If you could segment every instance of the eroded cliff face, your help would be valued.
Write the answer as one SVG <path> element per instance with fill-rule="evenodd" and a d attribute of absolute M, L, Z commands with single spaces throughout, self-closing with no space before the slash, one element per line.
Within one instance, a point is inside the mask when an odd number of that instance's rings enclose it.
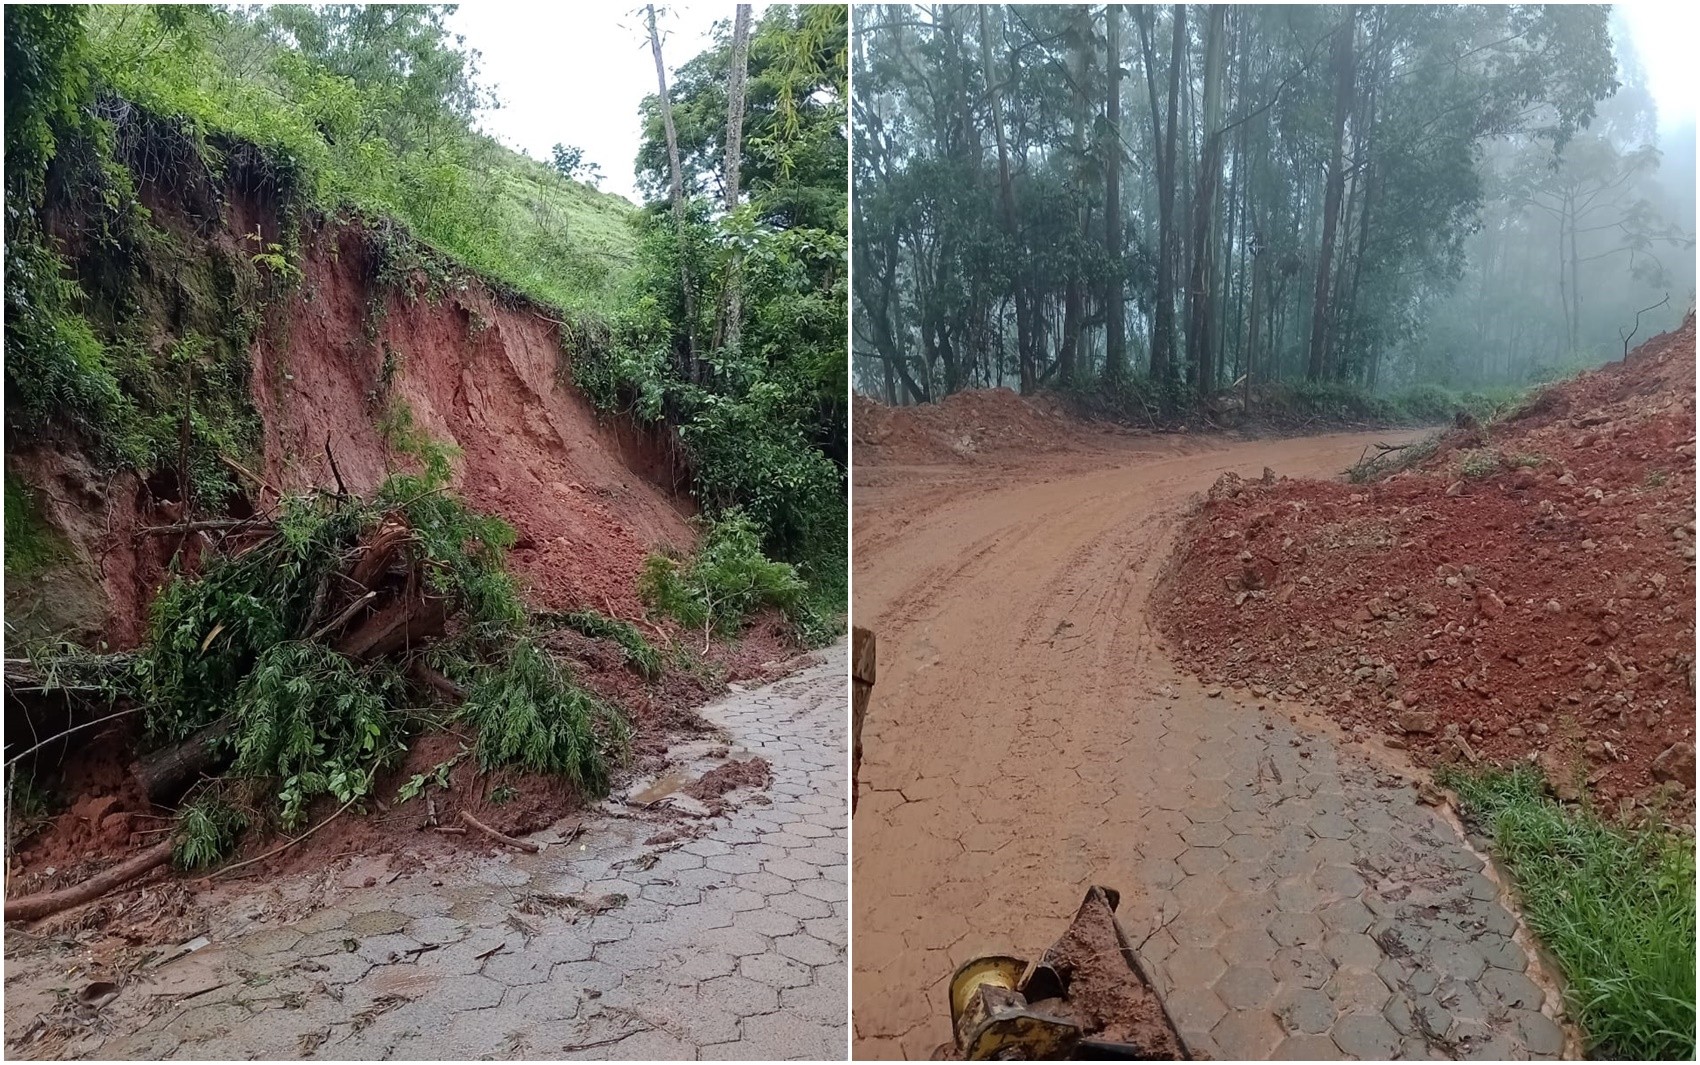
<path fill-rule="evenodd" d="M 572 382 L 574 354 L 593 342 L 537 307 L 430 260 L 395 256 L 396 234 L 382 224 L 356 220 L 294 222 L 279 209 L 277 191 L 238 166 L 219 190 L 161 172 L 137 174 L 137 190 L 161 239 L 142 265 L 113 280 L 74 217 L 54 220 L 70 262 L 95 305 L 125 304 L 131 333 L 158 355 L 192 332 L 214 334 L 240 369 L 257 424 L 255 453 L 224 456 L 240 492 L 223 506 L 231 517 L 274 507 L 279 495 L 319 487 L 369 491 L 391 472 L 414 466 L 406 440 L 428 438 L 458 450 L 450 489 L 479 509 L 505 518 L 519 530 L 511 566 L 530 602 L 544 608 L 587 607 L 637 617 L 636 581 L 644 556 L 662 547 L 688 549 L 693 540 L 683 461 L 669 435 L 623 418 L 599 416 Z M 74 435 L 49 433 L 38 439 L 8 439 L 8 493 L 21 496 L 47 543 L 47 562 L 7 576 L 9 640 L 61 635 L 124 649 L 142 640 L 149 606 L 174 558 L 193 567 L 201 532 L 143 531 L 185 521 L 176 468 L 144 473 L 104 471 Z M 299 227 L 299 250 L 288 283 L 256 258 Z M 244 329 L 224 329 L 218 322 L 244 303 L 259 308 Z"/>

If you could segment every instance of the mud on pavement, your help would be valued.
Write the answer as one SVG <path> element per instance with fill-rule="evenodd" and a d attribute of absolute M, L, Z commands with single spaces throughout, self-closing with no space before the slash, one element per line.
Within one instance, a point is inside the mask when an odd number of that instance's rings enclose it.
<path fill-rule="evenodd" d="M 1420 801 L 1417 778 L 1325 727 L 1312 727 L 1303 704 L 1209 689 L 1179 673 L 1147 610 L 1186 503 L 1224 473 L 1334 477 L 1372 443 L 1398 437 L 1380 432 L 1250 443 L 1164 439 L 1095 442 L 1089 463 L 1047 453 L 986 469 L 901 465 L 897 454 L 856 470 L 856 614 L 880 639 L 880 675 L 865 727 L 861 800 L 856 819 L 854 1024 L 856 1057 L 931 1057 L 950 1039 L 947 983 L 957 964 L 988 952 L 1035 957 L 1063 931 L 1084 888 L 1099 883 L 1122 891 L 1121 919 L 1193 1053 L 1225 1058 L 1550 1057 L 1566 1049 L 1557 995 L 1490 868 L 1454 822 Z"/>
<path fill-rule="evenodd" d="M 5 1009 L 10 1057 L 183 1058 L 843 1058 L 846 1045 L 847 846 L 844 715 L 846 654 L 842 643 L 817 653 L 803 671 L 764 687 L 736 692 L 701 711 L 717 732 L 671 751 L 682 772 L 632 787 L 582 822 L 562 823 L 531 838 L 546 845 L 541 853 L 436 860 L 409 873 L 392 870 L 386 856 L 335 862 L 323 872 L 237 885 L 208 900 L 208 933 L 171 948 L 93 957 L 72 931 L 44 940 L 15 931 L 7 936 Z"/>

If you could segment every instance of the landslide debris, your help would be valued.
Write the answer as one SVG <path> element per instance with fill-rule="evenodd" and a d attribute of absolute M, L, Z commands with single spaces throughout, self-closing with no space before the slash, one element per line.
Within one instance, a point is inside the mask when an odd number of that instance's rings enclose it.
<path fill-rule="evenodd" d="M 859 394 L 854 397 L 853 432 L 856 465 L 934 465 L 972 462 L 983 457 L 1064 451 L 1080 446 L 1088 437 L 1113 430 L 1107 425 L 1095 428 L 1067 413 L 1055 396 L 1022 397 L 1007 387 L 957 392 L 936 403 L 904 407 L 890 407 Z"/>
<path fill-rule="evenodd" d="M 1669 814 L 1691 820 L 1695 746 L 1695 319 L 1692 311 L 1680 328 L 1646 341 L 1625 360 L 1551 387 L 1497 424 L 1464 425 L 1412 450 L 1402 469 L 1363 484 L 1224 475 L 1189 521 L 1154 605 L 1161 625 L 1185 663 L 1212 682 L 1246 687 L 1259 699 L 1304 701 L 1360 735 L 1378 734 L 1424 763 L 1535 763 L 1561 797 L 1668 806 Z"/>

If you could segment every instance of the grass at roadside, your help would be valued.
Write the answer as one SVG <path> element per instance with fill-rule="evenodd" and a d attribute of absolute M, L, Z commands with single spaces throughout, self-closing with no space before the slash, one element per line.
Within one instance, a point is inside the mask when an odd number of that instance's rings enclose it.
<path fill-rule="evenodd" d="M 1457 790 L 1467 814 L 1489 833 L 1522 898 L 1524 917 L 1558 959 L 1566 977 L 1568 1007 L 1586 1034 L 1592 1056 L 1634 1059 L 1693 1059 L 1695 1055 L 1696 928 L 1694 839 L 1684 832 L 1658 827 L 1630 828 L 1604 820 L 1595 811 L 1566 809 L 1545 796 L 1539 774 L 1526 769 L 1445 775 L 1443 783 Z"/>

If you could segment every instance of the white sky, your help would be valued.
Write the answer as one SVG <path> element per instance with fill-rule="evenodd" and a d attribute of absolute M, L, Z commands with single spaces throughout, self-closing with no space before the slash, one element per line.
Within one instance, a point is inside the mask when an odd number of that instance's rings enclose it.
<path fill-rule="evenodd" d="M 657 88 L 640 6 L 633 3 L 531 3 L 480 0 L 463 4 L 449 22 L 482 56 L 483 77 L 497 89 L 505 107 L 482 117 L 483 128 L 512 147 L 545 161 L 556 142 L 579 146 L 604 172 L 603 189 L 637 200 L 632 167 L 640 141 L 638 104 Z M 1700 65 L 1693 56 L 1693 42 L 1700 39 L 1700 5 L 1659 0 L 1636 0 L 1616 5 L 1629 28 L 1632 43 L 1647 71 L 1649 86 L 1658 104 L 1661 130 L 1694 122 L 1700 99 Z M 733 17 L 734 3 L 706 1 L 668 4 L 662 9 L 663 49 L 670 73 L 708 46 L 713 22 Z M 756 4 L 756 18 L 766 5 Z"/>
<path fill-rule="evenodd" d="M 632 169 L 641 139 L 639 103 L 657 87 L 643 8 L 633 3 L 510 3 L 485 1 L 462 4 L 447 24 L 482 54 L 483 81 L 495 88 L 504 106 L 481 117 L 484 130 L 515 149 L 547 162 L 555 142 L 579 146 L 603 171 L 602 189 L 638 201 Z M 735 3 L 699 2 L 657 5 L 670 84 L 675 70 L 708 47 L 713 22 L 734 17 Z M 766 5 L 755 5 L 755 20 Z"/>
<path fill-rule="evenodd" d="M 1647 72 L 1649 89 L 1657 102 L 1661 131 L 1693 123 L 1700 100 L 1700 81 L 1692 48 L 1700 22 L 1691 3 L 1661 2 L 1657 0 L 1635 0 L 1614 5 L 1629 27 L 1631 42 Z"/>

